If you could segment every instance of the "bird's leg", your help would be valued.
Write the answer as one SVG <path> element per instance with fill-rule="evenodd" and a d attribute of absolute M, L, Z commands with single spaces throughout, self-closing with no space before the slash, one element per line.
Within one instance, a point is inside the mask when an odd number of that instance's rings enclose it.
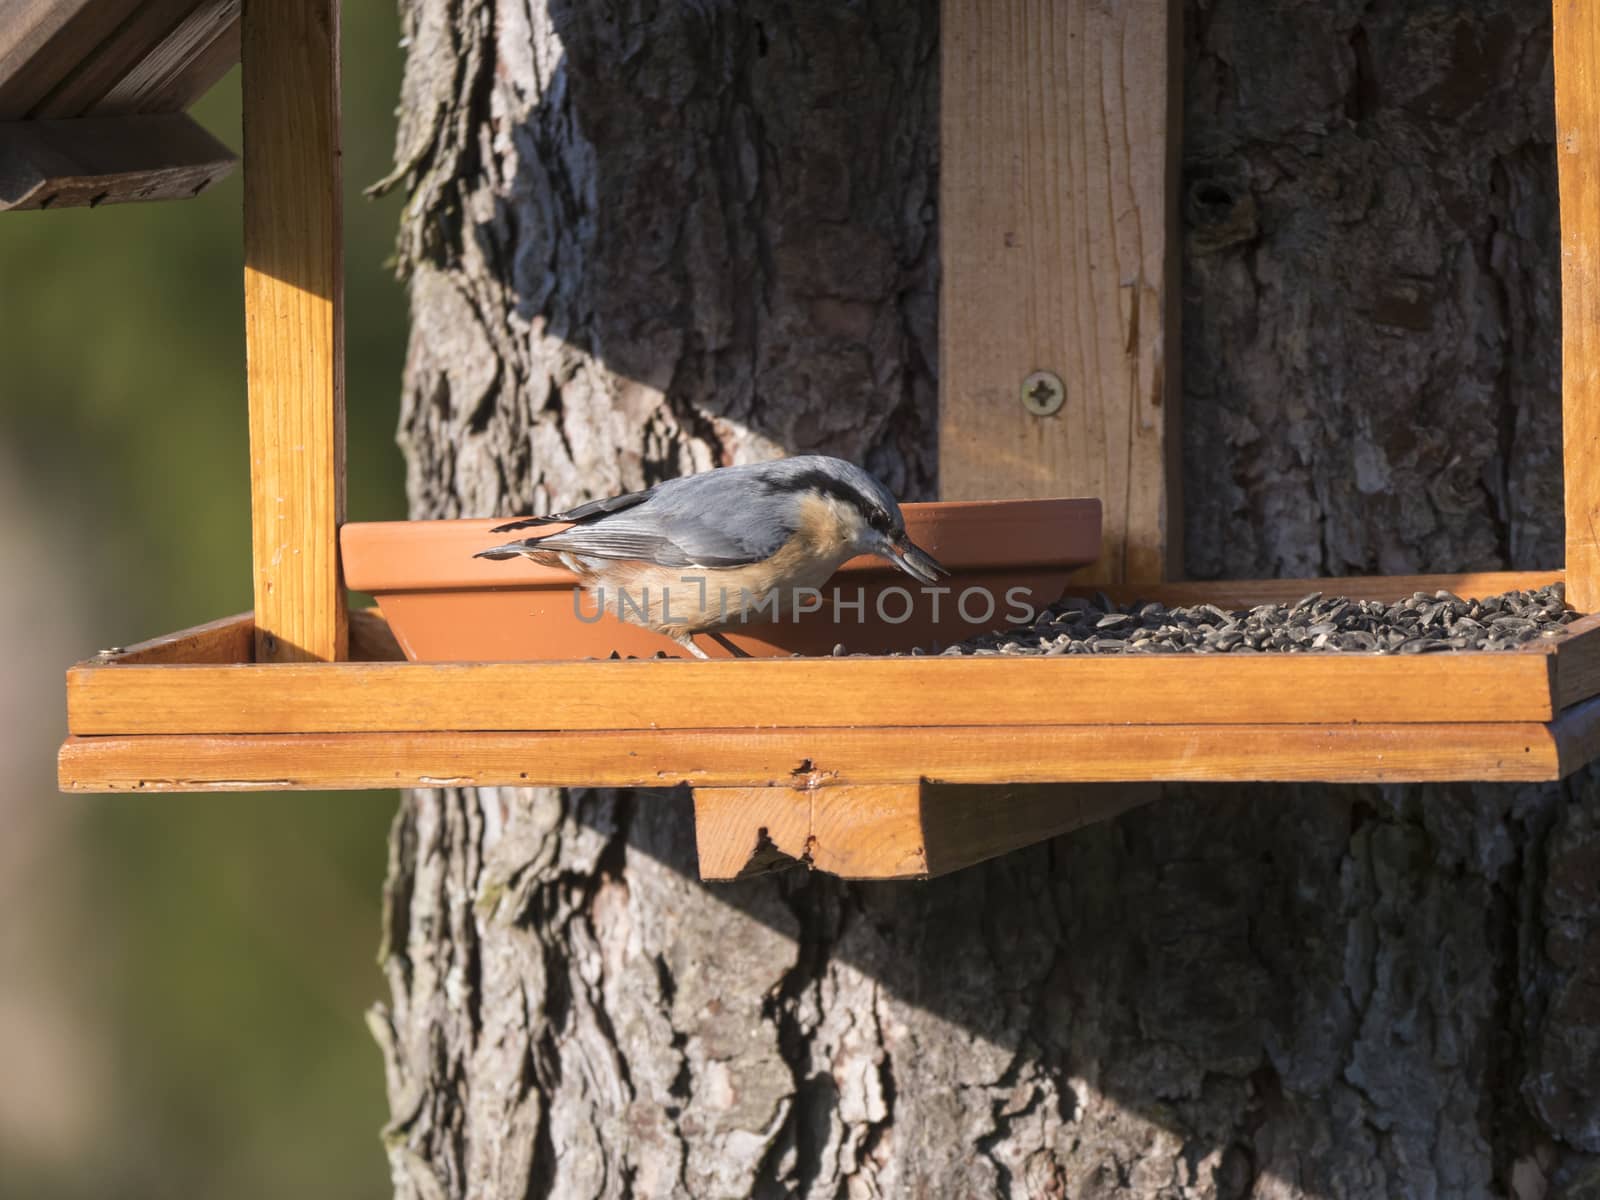
<path fill-rule="evenodd" d="M 721 632 L 709 631 L 707 635 L 728 651 L 731 656 L 737 658 L 748 658 L 753 657 L 749 654 L 730 642 Z"/>
<path fill-rule="evenodd" d="M 709 655 L 694 643 L 692 634 L 684 634 L 674 639 L 695 657 L 702 660 L 709 660 Z"/>

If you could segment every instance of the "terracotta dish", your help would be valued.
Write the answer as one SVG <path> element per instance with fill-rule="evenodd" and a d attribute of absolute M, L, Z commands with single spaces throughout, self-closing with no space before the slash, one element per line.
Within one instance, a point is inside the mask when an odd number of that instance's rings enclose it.
<path fill-rule="evenodd" d="M 908 534 L 951 571 L 946 593 L 937 594 L 878 559 L 858 558 L 846 563 L 822 591 L 817 611 L 780 623 L 756 624 L 724 636 L 750 656 L 825 655 L 841 644 L 847 652 L 881 653 L 947 645 L 988 630 L 1012 626 L 1024 610 L 1040 610 L 1059 598 L 1071 571 L 1094 561 L 1100 553 L 1101 505 L 1097 499 L 1047 499 L 904 504 Z M 667 655 L 683 656 L 682 648 L 667 638 L 618 621 L 612 597 L 601 615 L 593 599 L 575 597 L 576 582 L 571 573 L 522 560 L 494 561 L 473 558 L 476 552 L 506 540 L 488 531 L 509 518 L 348 524 L 341 528 L 342 563 L 348 588 L 373 594 L 406 656 L 413 661 L 521 661 Z M 695 641 L 713 658 L 729 655 L 714 639 L 701 634 Z"/>

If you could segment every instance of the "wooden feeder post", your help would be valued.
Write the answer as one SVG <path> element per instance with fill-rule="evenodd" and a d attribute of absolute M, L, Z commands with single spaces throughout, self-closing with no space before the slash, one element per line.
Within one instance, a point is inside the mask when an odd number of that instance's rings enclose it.
<path fill-rule="evenodd" d="M 1080 577 L 1095 582 L 1155 582 L 1181 574 L 1177 453 L 1179 239 L 1176 203 L 1181 110 L 1181 8 L 1172 0 L 1110 5 L 1078 0 L 944 0 L 941 18 L 941 172 L 940 477 L 942 498 L 1098 496 L 1104 505 L 1104 548 L 1100 562 Z"/>
<path fill-rule="evenodd" d="M 1554 0 L 1553 23 L 1562 282 L 1562 350 L 1566 584 L 1566 601 L 1580 612 L 1600 610 L 1600 7 L 1591 0 Z"/>
<path fill-rule="evenodd" d="M 345 507 L 344 360 L 338 0 L 246 0 L 242 12 L 245 298 L 251 469 L 256 662 L 335 661 L 347 658 L 346 599 L 338 562 L 338 529 Z"/>

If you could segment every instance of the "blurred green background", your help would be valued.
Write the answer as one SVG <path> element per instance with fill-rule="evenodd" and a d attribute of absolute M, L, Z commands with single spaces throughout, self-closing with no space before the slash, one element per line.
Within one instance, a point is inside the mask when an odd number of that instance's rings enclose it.
<path fill-rule="evenodd" d="M 390 793 L 63 797 L 55 790 L 54 755 L 65 728 L 62 670 L 75 658 L 250 608 L 248 465 L 242 320 L 241 177 L 239 173 L 193 202 L 0 215 L 0 763 L 8 783 L 0 807 L 0 1197 L 389 1196 L 378 1131 L 386 1116 L 379 1056 L 363 1024 L 363 1010 L 385 993 L 375 961 Z M 402 58 L 393 7 L 368 1 L 343 8 L 350 518 L 404 517 L 403 467 L 393 442 L 406 324 L 404 293 L 387 268 L 400 201 L 368 202 L 360 191 L 388 171 Z M 235 150 L 240 146 L 237 69 L 194 112 Z"/>

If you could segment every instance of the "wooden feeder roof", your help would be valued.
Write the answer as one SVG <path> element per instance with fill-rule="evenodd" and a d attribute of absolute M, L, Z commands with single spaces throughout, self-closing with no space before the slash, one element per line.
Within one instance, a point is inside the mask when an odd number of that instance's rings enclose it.
<path fill-rule="evenodd" d="M 1577 619 L 1562 637 L 1521 650 L 1396 657 L 1376 655 L 972 660 L 854 658 L 711 662 L 404 662 L 382 617 L 347 610 L 338 543 L 344 489 L 337 0 L 247 6 L 237 39 L 229 5 L 23 0 L 24 21 L 0 35 L 0 140 L 49 125 L 172 115 L 213 80 L 242 43 L 245 123 L 245 241 L 255 613 L 100 656 L 71 670 L 60 786 L 81 791 L 571 784 L 693 786 L 702 875 L 718 879 L 792 859 L 855 878 L 928 877 L 1051 836 L 1149 798 L 1148 788 L 1090 797 L 1037 784 L 1204 780 L 1555 780 L 1600 755 L 1600 287 L 1600 5 L 1555 3 L 1555 67 L 1561 199 L 1566 552 L 1564 571 L 1400 578 L 1198 583 L 1176 582 L 1177 171 L 1181 3 L 1104 6 L 1088 0 L 945 0 L 942 5 L 940 473 L 947 497 L 1100 496 L 1108 551 L 1083 583 L 1117 596 L 1241 607 L 1322 591 L 1385 601 L 1442 588 L 1468 598 L 1563 581 Z M 121 42 L 139 27 L 143 52 Z"/>
<path fill-rule="evenodd" d="M 236 156 L 185 114 L 240 58 L 240 0 L 18 0 L 7 5 L 0 27 L 0 210 L 84 206 L 139 200 L 184 199 L 198 194 L 234 167 Z"/>

